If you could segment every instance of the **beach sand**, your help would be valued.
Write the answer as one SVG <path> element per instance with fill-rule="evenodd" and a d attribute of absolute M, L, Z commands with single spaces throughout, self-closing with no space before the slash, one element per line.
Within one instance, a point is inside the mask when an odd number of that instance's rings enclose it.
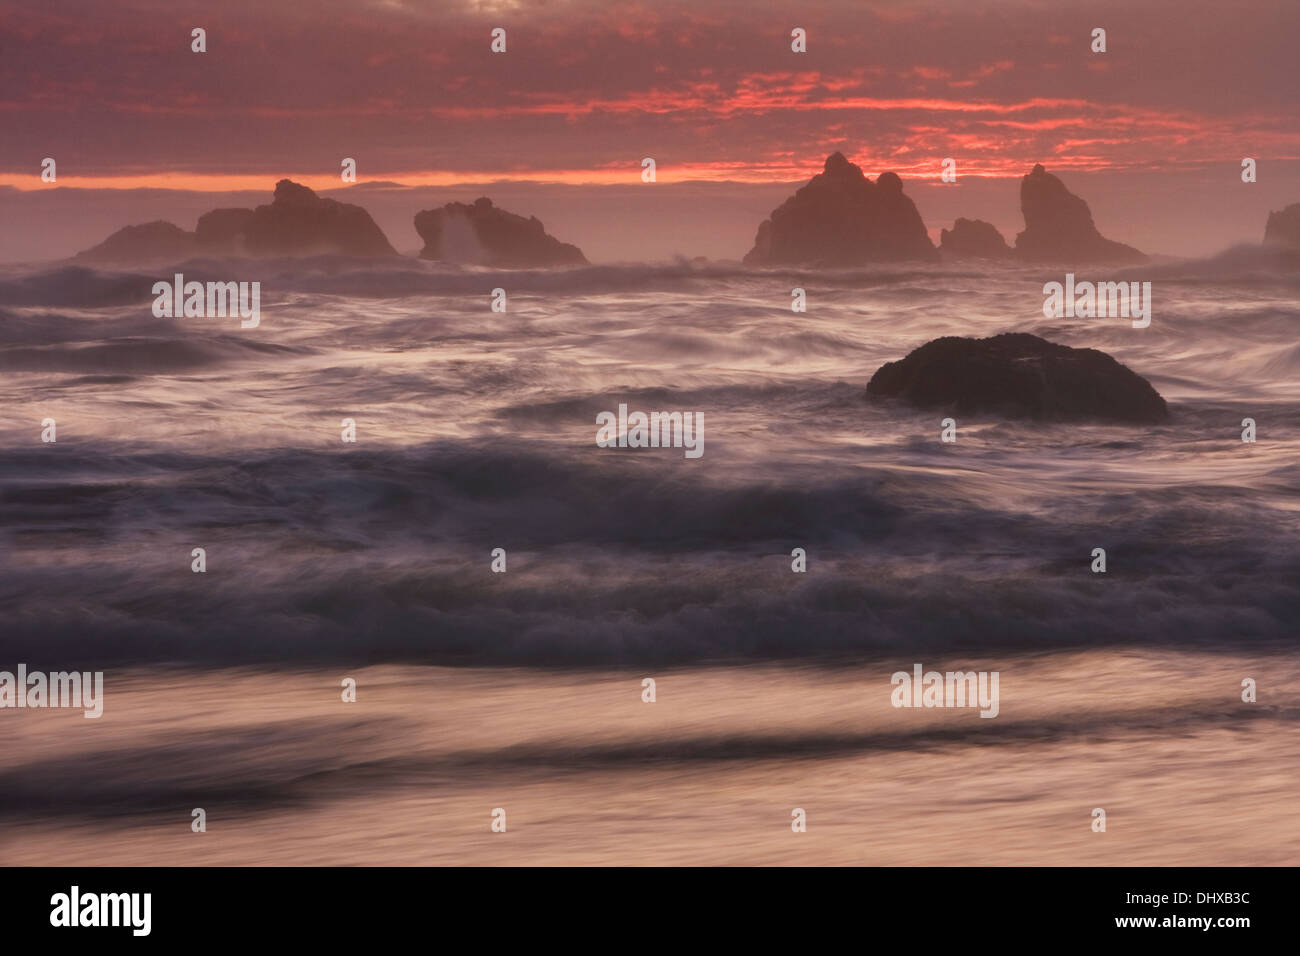
<path fill-rule="evenodd" d="M 382 666 L 354 670 L 148 669 L 106 672 L 105 716 L 93 721 L 72 710 L 0 710 L 0 862 L 13 865 L 670 865 L 1292 865 L 1300 856 L 1300 823 L 1295 802 L 1300 756 L 1296 743 L 1298 656 L 1103 650 L 980 660 L 921 661 L 927 669 L 998 670 L 1001 712 L 989 720 L 972 708 L 892 708 L 890 675 L 913 661 L 883 661 L 831 667 L 758 665 L 629 672 Z M 1240 701 L 1244 677 L 1259 681 L 1258 703 Z M 342 678 L 357 679 L 358 701 L 341 701 Z M 207 832 L 191 832 L 191 810 L 206 810 Z M 791 831 L 793 808 L 806 810 L 807 833 Z M 656 679 L 656 702 L 641 701 L 643 677 Z M 1106 810 L 1107 832 L 1092 832 L 1092 810 Z M 506 811 L 506 833 L 491 832 L 493 809 Z"/>

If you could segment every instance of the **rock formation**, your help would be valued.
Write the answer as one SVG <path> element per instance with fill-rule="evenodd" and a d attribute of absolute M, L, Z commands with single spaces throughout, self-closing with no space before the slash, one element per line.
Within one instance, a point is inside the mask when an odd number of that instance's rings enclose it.
<path fill-rule="evenodd" d="M 243 233 L 244 241 L 253 255 L 301 255 L 312 249 L 351 256 L 386 256 L 398 254 L 366 210 L 360 206 L 317 197 L 312 190 L 285 179 L 277 183 L 273 203 L 256 208 Z"/>
<path fill-rule="evenodd" d="M 193 255 L 194 235 L 169 222 L 155 221 L 149 223 L 124 227 L 111 235 L 101 243 L 76 255 L 75 259 L 95 264 L 123 264 L 178 260 Z"/>
<path fill-rule="evenodd" d="M 754 246 L 743 260 L 747 265 L 794 265 L 853 266 L 875 261 L 937 259 L 937 254 L 915 205 L 903 192 L 901 179 L 893 172 L 882 173 L 874 184 L 860 169 L 837 151 L 825 160 L 824 169 L 774 211 L 758 228 Z"/>
<path fill-rule="evenodd" d="M 1146 380 L 1101 351 L 1062 346 L 1026 333 L 1006 333 L 988 338 L 943 337 L 926 343 L 898 361 L 884 364 L 866 386 L 869 396 L 894 396 L 919 407 L 940 409 L 958 414 L 992 413 L 1012 417 L 1051 420 L 1096 419 L 1131 423 L 1160 422 L 1169 415 L 1165 401 Z"/>
<path fill-rule="evenodd" d="M 415 217 L 413 225 L 425 244 L 420 254 L 421 258 L 465 264 L 472 264 L 504 268 L 539 268 L 587 264 L 587 260 L 578 247 L 560 241 L 546 232 L 541 222 L 536 217 L 524 218 L 495 207 L 489 198 L 481 197 L 472 204 L 451 202 L 439 209 L 421 211 Z"/>
<path fill-rule="evenodd" d="M 1026 228 L 1016 238 L 1015 249 L 1018 257 L 1028 262 L 1049 262 L 1069 265 L 1084 264 L 1119 264 L 1145 261 L 1146 257 L 1135 248 L 1104 238 L 1097 230 L 1087 203 L 1067 189 L 1059 178 L 1048 173 L 1039 163 L 1022 179 L 1020 192 L 1021 208 Z"/>
<path fill-rule="evenodd" d="M 164 259 L 179 261 L 195 255 L 226 256 L 300 256 L 331 254 L 368 257 L 398 254 L 363 207 L 318 197 L 312 190 L 286 179 L 277 183 L 272 203 L 252 209 L 231 208 L 214 210 L 201 216 L 193 234 L 165 221 L 123 228 L 96 247 L 78 254 L 77 259 L 106 263 L 125 263 Z"/>
<path fill-rule="evenodd" d="M 224 208 L 210 211 L 202 215 L 197 221 L 195 233 L 196 245 L 209 254 L 230 254 L 247 255 L 248 251 L 244 244 L 243 234 L 256 214 L 254 210 L 245 208 Z"/>
<path fill-rule="evenodd" d="M 957 257 L 992 258 L 1008 258 L 1014 253 L 999 231 L 989 222 L 959 218 L 955 221 L 952 231 L 945 229 L 941 231 L 940 252 L 948 256 Z"/>
<path fill-rule="evenodd" d="M 1270 212 L 1266 225 L 1264 237 L 1264 242 L 1268 243 L 1300 248 L 1300 203 L 1294 203 L 1277 212 Z"/>

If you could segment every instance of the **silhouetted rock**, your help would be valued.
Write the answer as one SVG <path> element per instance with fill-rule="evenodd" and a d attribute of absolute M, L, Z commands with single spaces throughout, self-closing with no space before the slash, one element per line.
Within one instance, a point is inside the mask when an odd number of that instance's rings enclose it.
<path fill-rule="evenodd" d="M 173 261 L 193 253 L 194 235 L 167 221 L 155 221 L 149 223 L 124 227 L 111 235 L 103 242 L 76 255 L 76 260 L 104 264 L 120 264 L 139 263 L 163 260 Z"/>
<path fill-rule="evenodd" d="M 824 169 L 774 211 L 758 228 L 754 246 L 744 258 L 745 264 L 762 265 L 803 264 L 833 266 L 852 266 L 870 262 L 914 259 L 935 260 L 938 256 L 915 205 L 903 192 L 901 179 L 892 172 L 882 173 L 874 184 L 863 174 L 861 168 L 837 152 L 826 159 Z"/>
<path fill-rule="evenodd" d="M 1086 263 L 1128 263 L 1145 261 L 1146 256 L 1132 247 L 1106 239 L 1097 230 L 1086 202 L 1069 191 L 1058 177 L 1049 174 L 1040 163 L 1022 179 L 1020 194 L 1022 212 L 1026 227 L 1016 238 L 1015 252 L 1022 259 L 1035 262 L 1055 262 L 1071 265 Z"/>
<path fill-rule="evenodd" d="M 368 257 L 398 255 L 368 213 L 361 207 L 319 197 L 310 189 L 286 179 L 276 184 L 273 202 L 253 209 L 231 208 L 213 210 L 201 216 L 193 234 L 167 222 L 125 227 L 100 245 L 77 255 L 79 259 L 120 263 L 165 259 L 176 261 L 195 255 L 229 256 L 299 256 L 330 254 Z"/>
<path fill-rule="evenodd" d="M 415 217 L 413 225 L 425 243 L 420 258 L 503 268 L 538 268 L 587 264 L 587 260 L 578 247 L 562 242 L 545 232 L 543 225 L 536 217 L 525 218 L 494 207 L 490 199 L 483 197 L 470 204 L 452 202 L 439 209 L 420 211 Z"/>
<path fill-rule="evenodd" d="M 195 236 L 197 246 L 208 254 L 247 255 L 248 251 L 244 242 L 243 235 L 255 216 L 254 210 L 245 208 L 224 208 L 210 211 L 200 216 L 196 225 Z"/>
<path fill-rule="evenodd" d="M 311 189 L 286 179 L 277 183 L 272 204 L 255 207 L 243 230 L 242 239 L 249 255 L 295 256 L 328 253 L 363 257 L 388 256 L 397 254 L 377 225 L 363 207 L 318 197 Z"/>
<path fill-rule="evenodd" d="M 990 223 L 980 220 L 971 220 L 958 217 L 952 230 L 941 230 L 940 252 L 955 257 L 1004 258 L 1010 257 L 1013 252 L 999 231 Z"/>
<path fill-rule="evenodd" d="M 1265 229 L 1264 242 L 1269 243 L 1274 243 L 1292 247 L 1300 248 L 1300 203 L 1294 203 L 1277 212 L 1270 212 Z"/>
<path fill-rule="evenodd" d="M 1146 380 L 1101 351 L 1061 346 L 1027 333 L 1006 333 L 988 338 L 943 337 L 924 344 L 899 361 L 884 364 L 866 386 L 869 395 L 898 397 L 921 408 L 938 408 L 958 414 L 988 413 L 1045 420 L 1099 419 L 1134 423 L 1161 421 L 1169 415 L 1165 401 Z"/>

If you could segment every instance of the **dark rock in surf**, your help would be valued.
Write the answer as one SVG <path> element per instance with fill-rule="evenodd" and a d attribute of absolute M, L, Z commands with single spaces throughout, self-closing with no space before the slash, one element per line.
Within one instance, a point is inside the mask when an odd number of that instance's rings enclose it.
<path fill-rule="evenodd" d="M 883 365 L 868 383 L 867 394 L 876 397 L 896 397 L 919 407 L 941 409 L 958 414 L 986 413 L 1041 420 L 1075 420 L 1092 419 L 1130 423 L 1153 423 L 1168 418 L 1167 403 L 1147 381 L 1102 351 L 1061 346 L 1027 333 L 1006 333 L 988 338 L 943 337 L 924 344 L 900 360 Z"/>
<path fill-rule="evenodd" d="M 542 268 L 583 265 L 588 262 L 578 247 L 560 241 L 546 232 L 542 223 L 535 217 L 526 218 L 495 207 L 486 196 L 470 204 L 452 202 L 439 209 L 421 211 L 415 216 L 414 227 L 425 243 L 419 257 L 426 259 L 503 268 Z"/>

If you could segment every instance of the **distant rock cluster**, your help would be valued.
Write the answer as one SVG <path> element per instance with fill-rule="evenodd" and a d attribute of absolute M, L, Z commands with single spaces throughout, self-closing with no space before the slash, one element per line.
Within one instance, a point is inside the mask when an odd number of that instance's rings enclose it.
<path fill-rule="evenodd" d="M 853 267 L 873 262 L 978 259 L 1066 265 L 1122 265 L 1147 261 L 1142 251 L 1100 235 L 1087 203 L 1038 163 L 1020 182 L 1020 204 L 1025 226 L 1011 245 L 990 222 L 959 217 L 951 229 L 943 229 L 937 250 L 897 174 L 883 171 L 874 182 L 839 151 L 826 158 L 823 169 L 762 221 L 744 263 L 755 266 Z M 193 233 L 164 220 L 125 227 L 75 258 L 89 263 L 114 265 L 181 260 L 198 256 L 290 257 L 328 254 L 365 257 L 398 255 L 382 231 L 363 207 L 317 196 L 311 189 L 284 178 L 276 184 L 272 203 L 254 208 L 222 208 L 201 215 Z M 424 243 L 420 258 L 494 268 L 549 268 L 587 265 L 583 251 L 550 235 L 536 217 L 527 218 L 496 207 L 487 196 L 470 203 L 454 202 L 415 214 L 414 226 Z M 1264 241 L 1292 258 L 1300 247 L 1300 202 L 1269 215 Z"/>
<path fill-rule="evenodd" d="M 310 189 L 286 179 L 277 182 L 272 203 L 251 209 L 239 208 L 216 209 L 201 216 L 193 233 L 165 221 L 125 227 L 100 244 L 77 255 L 77 259 L 93 263 L 118 264 L 161 260 L 178 261 L 194 256 L 295 256 L 334 254 L 366 257 L 398 255 L 364 208 L 319 197 Z"/>
<path fill-rule="evenodd" d="M 383 257 L 399 255 L 365 208 L 317 196 L 312 189 L 285 179 L 277 182 L 272 203 L 254 208 L 221 208 L 201 215 L 193 233 L 165 220 L 124 227 L 100 244 L 77 255 L 76 259 L 93 264 L 118 265 L 177 262 L 194 257 L 300 257 L 318 255 Z M 420 256 L 456 263 L 516 268 L 538 268 L 585 264 L 587 260 L 576 246 L 563 243 L 546 233 L 540 220 L 517 216 L 494 207 L 489 199 L 481 198 L 472 205 L 457 203 L 417 214 L 414 225 L 426 244 Z"/>
<path fill-rule="evenodd" d="M 1012 248 L 991 223 L 959 217 L 951 230 L 942 230 L 939 251 L 933 246 L 914 203 L 904 194 L 900 178 L 892 172 L 882 173 L 874 183 L 838 151 L 826 159 L 824 169 L 771 214 L 759 227 L 754 245 L 743 261 L 753 265 L 854 266 L 872 262 L 903 260 L 935 261 L 940 250 L 946 257 L 999 259 L 1076 264 L 1141 262 L 1147 258 L 1136 249 L 1100 236 L 1086 202 L 1068 191 L 1062 182 L 1038 164 L 1021 182 L 1020 198 L 1026 226 Z"/>

